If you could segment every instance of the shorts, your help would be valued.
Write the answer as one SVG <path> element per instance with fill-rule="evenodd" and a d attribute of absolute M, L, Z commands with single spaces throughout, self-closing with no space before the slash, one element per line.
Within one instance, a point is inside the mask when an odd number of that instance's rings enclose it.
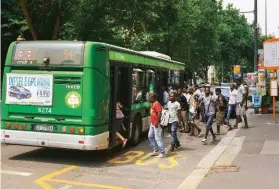
<path fill-rule="evenodd" d="M 118 131 L 118 133 L 121 129 L 121 126 L 124 119 L 123 118 L 121 119 L 116 119 L 116 131 Z"/>
<path fill-rule="evenodd" d="M 184 123 L 186 123 L 188 119 L 189 115 L 188 117 L 188 112 L 186 111 L 181 111 L 182 115 L 182 119 Z"/>
<path fill-rule="evenodd" d="M 245 116 L 246 114 L 246 112 L 245 105 L 241 106 L 239 102 L 238 105 L 237 103 L 235 109 L 236 107 L 236 115 L 239 116 Z"/>
<path fill-rule="evenodd" d="M 219 111 L 221 112 L 216 112 L 216 124 L 219 125 L 223 125 L 224 123 L 225 115 L 225 111 Z"/>
<path fill-rule="evenodd" d="M 188 121 L 189 123 L 193 123 L 194 122 L 195 114 L 190 112 L 189 111 L 188 117 Z"/>

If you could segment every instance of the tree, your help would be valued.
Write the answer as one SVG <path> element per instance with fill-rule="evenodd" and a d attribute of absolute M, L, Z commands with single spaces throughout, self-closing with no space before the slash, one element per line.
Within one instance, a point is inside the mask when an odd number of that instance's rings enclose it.
<path fill-rule="evenodd" d="M 243 72 L 248 72 L 253 70 L 253 56 L 254 52 L 253 47 L 253 34 L 252 25 L 248 24 L 247 19 L 242 15 L 240 15 L 239 10 L 235 9 L 231 3 L 226 8 L 219 11 L 219 23 L 218 30 L 219 42 L 220 48 L 221 64 L 219 64 L 219 79 L 222 72 L 221 69 L 223 69 L 223 73 L 232 73 L 232 69 L 233 65 L 240 65 Z M 231 74 L 225 74 L 228 78 Z"/>

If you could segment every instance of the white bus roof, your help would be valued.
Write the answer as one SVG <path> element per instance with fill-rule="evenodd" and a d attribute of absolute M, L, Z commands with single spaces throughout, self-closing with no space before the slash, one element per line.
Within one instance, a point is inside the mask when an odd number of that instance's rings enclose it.
<path fill-rule="evenodd" d="M 153 51 L 139 51 L 140 53 L 151 56 L 160 58 L 164 59 L 171 60 L 171 57 L 167 55 Z"/>

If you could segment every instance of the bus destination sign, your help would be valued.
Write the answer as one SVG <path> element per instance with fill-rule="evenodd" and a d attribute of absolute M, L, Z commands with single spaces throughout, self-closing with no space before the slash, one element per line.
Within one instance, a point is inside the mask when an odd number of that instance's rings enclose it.
<path fill-rule="evenodd" d="M 37 60 L 14 60 L 14 64 L 28 65 L 37 64 Z"/>

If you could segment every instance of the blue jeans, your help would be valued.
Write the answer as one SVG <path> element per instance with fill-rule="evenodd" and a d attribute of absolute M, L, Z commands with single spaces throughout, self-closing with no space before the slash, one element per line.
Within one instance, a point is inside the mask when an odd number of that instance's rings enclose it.
<path fill-rule="evenodd" d="M 165 150 L 163 141 L 162 136 L 162 128 L 160 126 L 156 127 L 151 124 L 149 129 L 148 136 L 150 142 L 152 146 L 154 151 L 160 151 L 161 154 L 165 154 Z"/>
<path fill-rule="evenodd" d="M 172 139 L 171 146 L 174 147 L 176 146 L 174 145 L 180 145 L 180 143 L 177 136 L 178 122 L 176 121 L 174 122 L 169 124 L 171 124 L 171 133 Z"/>
<path fill-rule="evenodd" d="M 212 129 L 213 119 L 213 115 L 206 115 L 205 118 L 206 128 L 210 129 L 211 127 Z"/>
<path fill-rule="evenodd" d="M 229 121 L 230 120 L 230 116 L 231 114 L 235 109 L 235 104 L 229 104 L 228 109 L 227 116 L 226 117 L 226 121 Z"/>

